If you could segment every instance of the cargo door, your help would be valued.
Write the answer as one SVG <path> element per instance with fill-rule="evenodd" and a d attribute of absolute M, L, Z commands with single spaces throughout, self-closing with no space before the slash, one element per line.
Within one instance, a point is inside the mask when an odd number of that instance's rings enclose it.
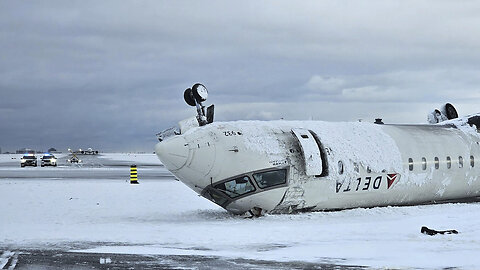
<path fill-rule="evenodd" d="M 305 163 L 306 175 L 311 176 L 317 176 L 322 175 L 323 169 L 322 155 L 318 144 L 314 135 L 308 130 L 300 128 L 293 128 L 292 132 L 299 143 L 301 148 Z"/>

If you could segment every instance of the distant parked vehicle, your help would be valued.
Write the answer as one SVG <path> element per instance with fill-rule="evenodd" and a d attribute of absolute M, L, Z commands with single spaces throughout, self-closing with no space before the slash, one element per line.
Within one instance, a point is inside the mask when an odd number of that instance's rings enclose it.
<path fill-rule="evenodd" d="M 48 166 L 52 166 L 56 167 L 57 165 L 57 159 L 54 155 L 50 154 L 45 154 L 41 159 L 41 167 Z"/>
<path fill-rule="evenodd" d="M 71 158 L 67 159 L 67 162 L 70 163 L 79 163 L 82 161 L 76 156 L 72 156 Z"/>
<path fill-rule="evenodd" d="M 37 157 L 33 154 L 26 154 L 20 159 L 21 163 L 21 167 L 30 166 L 38 167 L 37 166 Z"/>

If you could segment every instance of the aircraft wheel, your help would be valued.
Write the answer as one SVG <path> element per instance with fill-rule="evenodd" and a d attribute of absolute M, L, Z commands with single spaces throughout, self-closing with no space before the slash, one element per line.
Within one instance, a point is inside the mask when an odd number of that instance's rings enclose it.
<path fill-rule="evenodd" d="M 192 89 L 190 88 L 189 88 L 185 90 L 184 95 L 184 99 L 187 104 L 191 106 L 196 106 L 196 104 L 192 93 Z"/>
<path fill-rule="evenodd" d="M 192 92 L 194 97 L 197 101 L 198 102 L 205 102 L 208 97 L 208 91 L 206 87 L 202 84 L 198 83 L 192 87 Z"/>
<path fill-rule="evenodd" d="M 449 120 L 452 119 L 458 118 L 458 114 L 455 108 L 452 104 L 448 103 L 445 105 L 445 109 L 446 115 Z"/>

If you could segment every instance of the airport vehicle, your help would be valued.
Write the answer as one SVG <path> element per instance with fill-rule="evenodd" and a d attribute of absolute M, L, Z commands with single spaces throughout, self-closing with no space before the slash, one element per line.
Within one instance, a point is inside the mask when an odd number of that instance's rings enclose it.
<path fill-rule="evenodd" d="M 255 121 L 213 122 L 213 109 L 205 111 L 203 104 L 209 94 L 204 86 L 197 84 L 185 91 L 184 96 L 187 104 L 197 106 L 197 117 L 179 122 L 178 126 L 157 134 L 159 141 L 155 147 L 157 156 L 169 171 L 194 191 L 236 215 L 249 212 L 253 215 L 261 215 L 265 213 L 292 213 L 302 211 L 340 210 L 349 208 L 421 204 L 463 200 L 480 196 L 480 113 L 460 118 L 452 104 L 447 104 L 427 117 L 432 124 L 416 125 L 395 125 L 360 122 L 286 121 Z"/>
<path fill-rule="evenodd" d="M 83 161 L 81 160 L 77 157 L 77 156 L 76 152 L 72 151 L 69 147 L 68 151 L 72 154 L 71 155 L 67 160 L 68 163 L 80 163 Z"/>
<path fill-rule="evenodd" d="M 37 167 L 37 157 L 33 154 L 26 154 L 20 159 L 21 165 L 21 167 L 30 166 Z"/>
<path fill-rule="evenodd" d="M 41 159 L 41 167 L 48 166 L 52 166 L 56 167 L 57 165 L 57 159 L 54 155 L 47 153 L 46 154 L 45 153 Z"/>

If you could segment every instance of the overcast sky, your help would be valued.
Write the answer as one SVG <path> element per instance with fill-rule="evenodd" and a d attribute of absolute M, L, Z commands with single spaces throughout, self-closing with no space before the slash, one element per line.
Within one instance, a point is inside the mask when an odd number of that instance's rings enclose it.
<path fill-rule="evenodd" d="M 153 151 L 156 133 L 173 125 L 180 120 L 195 115 L 195 110 L 183 102 L 183 91 L 197 82 L 203 82 L 209 90 L 208 104 L 215 103 L 217 121 L 248 119 L 309 119 L 335 121 L 370 121 L 381 116 L 388 123 L 423 123 L 428 112 L 446 102 L 455 104 L 460 115 L 480 112 L 480 1 L 170 1 L 4 1 L 0 2 L 0 146 L 4 152 L 24 147 L 46 149 L 53 147 L 59 149 L 92 147 L 105 151 Z"/>

